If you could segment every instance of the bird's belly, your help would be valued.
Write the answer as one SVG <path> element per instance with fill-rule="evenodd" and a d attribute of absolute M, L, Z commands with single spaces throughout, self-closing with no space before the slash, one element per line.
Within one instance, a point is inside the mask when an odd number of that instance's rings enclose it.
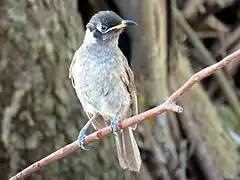
<path fill-rule="evenodd" d="M 75 86 L 77 94 L 85 111 L 92 114 L 99 113 L 105 117 L 113 118 L 117 113 L 124 117 L 128 110 L 131 102 L 129 93 L 126 88 L 124 84 L 113 69 L 104 67 L 106 68 L 104 69 L 100 67 L 98 68 L 94 68 L 95 70 L 91 69 L 85 70 L 80 71 L 78 75 L 74 77 L 75 81 Z"/>

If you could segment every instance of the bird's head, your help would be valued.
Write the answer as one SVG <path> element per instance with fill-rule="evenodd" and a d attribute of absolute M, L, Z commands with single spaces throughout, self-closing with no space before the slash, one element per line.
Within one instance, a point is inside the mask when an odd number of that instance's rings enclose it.
<path fill-rule="evenodd" d="M 123 29 L 129 25 L 137 25 L 137 23 L 131 20 L 124 20 L 118 15 L 112 11 L 100 11 L 92 17 L 86 27 L 87 27 L 87 30 L 86 35 L 91 36 L 96 39 L 99 40 L 105 41 L 113 39 L 118 39 L 119 36 Z"/>

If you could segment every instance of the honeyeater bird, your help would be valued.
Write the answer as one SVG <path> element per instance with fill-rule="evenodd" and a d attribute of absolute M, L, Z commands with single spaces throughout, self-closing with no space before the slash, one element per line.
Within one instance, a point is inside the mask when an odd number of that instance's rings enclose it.
<path fill-rule="evenodd" d="M 89 120 L 81 130 L 78 137 L 78 145 L 84 149 L 86 149 L 84 142 L 86 135 L 86 131 L 91 123 L 95 129 L 101 129 L 111 124 L 112 131 L 116 133 L 115 140 L 118 160 L 120 165 L 123 169 L 127 169 L 138 172 L 141 166 L 141 159 L 139 150 L 132 131 L 136 129 L 136 125 L 117 132 L 117 123 L 138 113 L 137 96 L 134 80 L 134 75 L 130 67 L 126 58 L 118 47 L 118 40 L 120 35 L 124 28 L 130 25 L 137 25 L 137 23 L 131 20 L 124 20 L 118 15 L 112 11 L 100 11 L 92 17 L 86 27 L 86 33 L 82 44 L 79 49 L 75 52 L 69 71 L 69 76 L 72 81 L 73 86 L 85 112 L 88 116 Z"/>

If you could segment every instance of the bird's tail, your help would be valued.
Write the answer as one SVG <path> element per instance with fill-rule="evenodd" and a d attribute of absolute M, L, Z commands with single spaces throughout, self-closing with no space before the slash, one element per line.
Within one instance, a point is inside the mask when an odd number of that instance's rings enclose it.
<path fill-rule="evenodd" d="M 123 169 L 128 169 L 132 171 L 139 172 L 141 165 L 141 159 L 139 150 L 137 144 L 133 135 L 132 129 L 131 127 L 121 131 L 123 132 L 118 132 L 116 137 L 115 137 L 118 160 L 120 165 Z"/>

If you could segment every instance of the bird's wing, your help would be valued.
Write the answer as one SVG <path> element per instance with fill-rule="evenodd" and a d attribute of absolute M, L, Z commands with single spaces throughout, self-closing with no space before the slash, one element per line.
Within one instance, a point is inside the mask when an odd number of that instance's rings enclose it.
<path fill-rule="evenodd" d="M 107 122 L 105 121 L 101 115 L 98 115 L 93 121 L 92 123 L 91 123 L 95 130 L 98 130 L 103 128 L 107 126 L 108 126 Z M 91 118 L 93 115 L 93 114 L 86 112 L 87 115 L 90 120 Z"/>
<path fill-rule="evenodd" d="M 75 89 L 74 77 L 73 79 L 74 66 L 76 59 L 76 54 L 75 56 L 74 54 L 73 59 L 70 65 L 69 70 L 69 78 L 71 79 L 72 85 Z"/>
<path fill-rule="evenodd" d="M 126 86 L 128 91 L 130 94 L 132 102 L 132 115 L 134 115 L 138 114 L 138 109 L 137 98 L 137 94 L 136 87 L 134 81 L 134 75 L 131 69 L 128 64 L 127 60 L 124 55 L 123 57 L 124 69 L 123 73 L 121 73 L 121 79 Z M 132 128 L 134 129 L 137 127 L 135 126 Z"/>

